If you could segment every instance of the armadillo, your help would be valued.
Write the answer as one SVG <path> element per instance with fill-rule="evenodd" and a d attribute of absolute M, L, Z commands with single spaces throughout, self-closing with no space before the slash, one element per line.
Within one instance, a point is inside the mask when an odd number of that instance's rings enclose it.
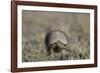
<path fill-rule="evenodd" d="M 57 30 L 52 30 L 54 31 L 50 31 L 47 35 L 45 41 L 46 46 L 47 50 L 47 51 L 49 54 L 50 55 L 55 55 L 53 54 L 59 52 L 63 55 L 60 56 L 63 57 L 62 60 L 64 57 L 64 55 L 69 55 L 69 54 L 71 51 L 70 47 L 68 45 L 68 41 L 67 36 L 63 31 Z"/>

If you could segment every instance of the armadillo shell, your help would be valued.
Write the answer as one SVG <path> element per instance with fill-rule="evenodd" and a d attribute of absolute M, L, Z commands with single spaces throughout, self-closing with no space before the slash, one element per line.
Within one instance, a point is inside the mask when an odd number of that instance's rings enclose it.
<path fill-rule="evenodd" d="M 61 31 L 57 30 L 54 30 L 48 33 L 45 41 L 47 45 L 50 44 L 52 44 L 58 41 L 60 41 L 62 43 L 67 45 L 68 43 L 68 41 L 65 33 Z"/>

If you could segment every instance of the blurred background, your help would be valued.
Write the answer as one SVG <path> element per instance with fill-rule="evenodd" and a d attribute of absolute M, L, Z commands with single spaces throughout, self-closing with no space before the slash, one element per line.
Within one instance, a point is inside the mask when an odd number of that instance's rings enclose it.
<path fill-rule="evenodd" d="M 22 61 L 25 62 L 42 61 L 46 61 L 51 60 L 48 58 L 50 57 L 46 55 L 45 48 L 46 50 L 45 43 L 45 38 L 48 32 L 52 31 L 50 30 L 55 30 L 55 29 L 63 31 L 67 36 L 68 38 L 68 43 L 71 48 L 75 50 L 78 54 L 80 58 L 78 59 L 89 59 L 90 51 L 90 14 L 86 13 L 75 13 L 59 12 L 52 12 L 48 11 L 50 12 L 44 11 L 35 11 L 23 10 L 22 13 L 22 47 L 23 45 L 22 50 Z M 52 59 L 55 60 L 56 60 L 56 58 Z"/>

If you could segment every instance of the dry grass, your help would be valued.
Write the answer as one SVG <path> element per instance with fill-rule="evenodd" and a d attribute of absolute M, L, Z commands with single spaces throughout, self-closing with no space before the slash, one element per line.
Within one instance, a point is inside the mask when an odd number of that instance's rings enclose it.
<path fill-rule="evenodd" d="M 45 42 L 44 42 L 46 34 L 51 30 L 56 29 L 60 30 L 66 33 L 68 38 L 68 45 L 71 49 L 72 50 L 71 54 L 68 55 L 72 57 L 68 58 L 65 54 L 65 60 L 68 60 L 73 59 L 71 60 L 82 59 L 89 59 L 90 57 L 90 49 L 89 45 L 90 47 L 89 41 L 90 43 L 90 33 L 89 35 L 90 31 L 90 25 L 89 18 L 90 20 L 89 16 L 91 15 L 84 13 L 86 14 L 82 13 L 69 13 L 53 12 L 49 12 L 33 11 L 25 11 L 25 9 L 22 13 L 23 17 L 22 15 L 22 20 L 23 24 L 22 22 L 23 27 L 22 29 L 23 35 L 22 40 L 23 44 L 22 51 L 22 61 L 25 62 L 41 61 L 56 60 L 61 60 L 60 58 L 61 54 L 59 53 L 54 54 L 52 58 L 50 55 L 47 55 L 45 44 Z"/>

